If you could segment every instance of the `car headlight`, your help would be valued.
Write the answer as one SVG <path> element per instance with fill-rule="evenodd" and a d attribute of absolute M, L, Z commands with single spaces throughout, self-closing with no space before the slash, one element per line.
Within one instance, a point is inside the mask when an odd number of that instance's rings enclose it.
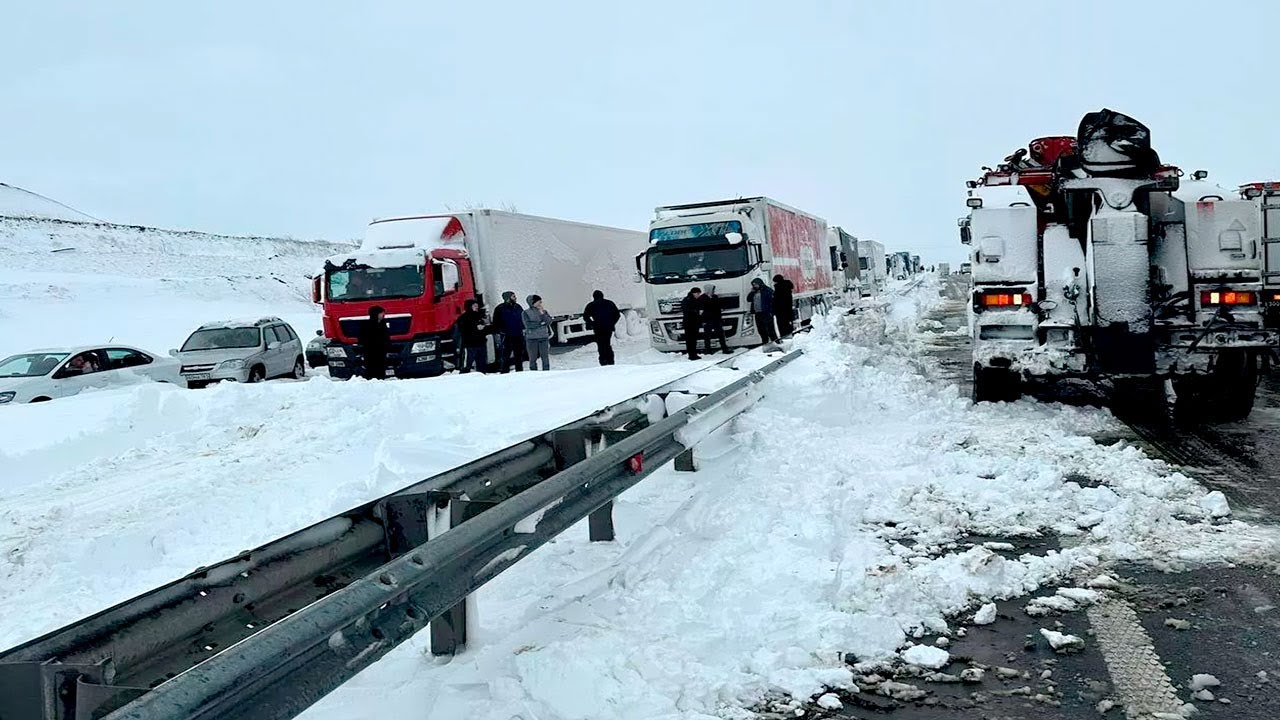
<path fill-rule="evenodd" d="M 0 392 L 0 404 L 5 404 L 10 402 L 14 399 L 16 395 L 16 391 L 9 391 L 5 392 Z"/>
<path fill-rule="evenodd" d="M 325 349 L 326 356 L 332 358 L 345 358 L 346 354 L 343 347 L 330 346 Z"/>
<path fill-rule="evenodd" d="M 229 370 L 242 369 L 245 365 L 245 361 L 242 359 L 229 359 L 218 364 L 217 369 L 222 370 Z"/>
<path fill-rule="evenodd" d="M 417 354 L 431 352 L 436 349 L 436 341 L 417 341 L 412 344 L 410 348 L 410 354 Z"/>

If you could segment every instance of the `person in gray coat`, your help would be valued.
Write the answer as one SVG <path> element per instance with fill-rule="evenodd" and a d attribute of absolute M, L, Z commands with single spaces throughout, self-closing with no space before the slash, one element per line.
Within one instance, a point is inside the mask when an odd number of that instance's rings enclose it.
<path fill-rule="evenodd" d="M 535 365 L 540 358 L 542 371 L 550 370 L 550 341 L 553 334 L 553 317 L 544 309 L 542 298 L 534 293 L 527 298 L 528 307 L 523 311 L 524 336 L 529 362 L 529 370 L 536 370 Z"/>

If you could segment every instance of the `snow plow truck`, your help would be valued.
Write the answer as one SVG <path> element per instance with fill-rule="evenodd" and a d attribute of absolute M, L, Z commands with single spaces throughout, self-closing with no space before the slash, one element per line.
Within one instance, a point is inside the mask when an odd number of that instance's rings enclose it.
<path fill-rule="evenodd" d="M 1120 403 L 1147 398 L 1162 405 L 1167 397 L 1164 381 L 1170 381 L 1178 409 L 1203 419 L 1240 420 L 1252 412 L 1260 362 L 1276 351 L 1278 332 L 1264 325 L 1262 301 L 1263 242 L 1257 203 L 1208 182 L 1203 171 L 1185 179 L 1180 169 L 1162 163 L 1151 145 L 1149 128 L 1128 116 L 1107 109 L 1085 115 L 1075 136 L 1040 137 L 968 185 L 969 216 L 959 219 L 961 242 L 971 247 L 972 275 L 973 394 L 976 401 L 1015 400 L 1028 384 L 1049 384 L 1073 378 L 1090 381 Z"/>

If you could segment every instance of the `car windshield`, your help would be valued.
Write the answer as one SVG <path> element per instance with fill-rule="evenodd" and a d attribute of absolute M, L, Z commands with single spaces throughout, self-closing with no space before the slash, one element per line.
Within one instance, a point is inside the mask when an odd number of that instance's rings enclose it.
<path fill-rule="evenodd" d="M 726 245 L 718 247 L 650 248 L 648 256 L 648 276 L 652 283 L 669 283 L 739 276 L 750 270 L 746 245 Z"/>
<path fill-rule="evenodd" d="M 422 296 L 425 288 L 423 266 L 407 265 L 402 267 L 384 268 L 369 267 L 335 270 L 328 273 L 328 299 L 338 302 L 417 297 Z"/>
<path fill-rule="evenodd" d="M 261 332 L 259 328 L 253 327 L 246 328 L 214 328 L 197 330 L 190 336 L 181 348 L 182 352 L 191 351 L 219 349 L 254 348 L 261 344 Z"/>
<path fill-rule="evenodd" d="M 0 361 L 0 378 L 29 377 L 36 377 L 46 375 L 52 371 L 59 363 L 67 357 L 68 353 L 30 353 L 12 356 Z"/>

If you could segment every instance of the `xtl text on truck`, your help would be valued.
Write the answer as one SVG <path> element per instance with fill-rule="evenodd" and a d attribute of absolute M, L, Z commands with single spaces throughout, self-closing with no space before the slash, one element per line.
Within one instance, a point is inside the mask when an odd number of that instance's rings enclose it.
<path fill-rule="evenodd" d="M 643 277 L 652 348 L 674 352 L 683 350 L 682 302 L 691 288 L 713 286 L 722 306 L 724 327 L 729 346 L 741 347 L 759 344 L 760 337 L 746 299 L 753 279 L 759 278 L 771 286 L 774 275 L 781 274 L 793 283 L 797 326 L 807 324 L 814 313 L 826 307 L 835 291 L 825 221 L 765 197 L 658 207 L 650 224 L 647 250 L 635 256 L 636 268 Z"/>
<path fill-rule="evenodd" d="M 1016 398 L 1025 380 L 1054 381 L 1070 378 L 1104 381 L 1120 391 L 1152 386 L 1154 380 L 1171 380 L 1180 408 L 1206 418 L 1243 418 L 1252 409 L 1260 356 L 1274 351 L 1278 334 L 1262 325 L 1262 246 L 1257 205 L 1205 181 L 1205 172 L 1180 181 L 1181 170 L 1159 163 L 1145 126 L 1122 114 L 1105 110 L 1084 116 L 1075 137 L 1040 137 L 970 184 L 968 217 L 960 219 L 962 242 L 971 245 L 974 394 L 977 401 Z M 1161 392 L 1134 393 L 1135 397 L 1164 398 Z"/>
<path fill-rule="evenodd" d="M 371 222 L 360 249 L 326 259 L 323 273 L 313 280 L 313 300 L 324 305 L 323 324 L 330 375 L 343 380 L 361 372 L 364 363 L 357 342 L 371 307 L 383 307 L 393 342 L 387 365 L 389 375 L 412 378 L 438 375 L 456 366 L 455 325 L 468 300 L 477 299 L 490 314 L 505 291 L 514 291 L 522 304 L 530 294 L 538 294 L 555 320 L 555 339 L 561 341 L 591 335 L 581 315 L 594 290 L 601 290 L 617 304 L 629 321 L 619 326 L 638 325 L 637 311 L 644 305 L 644 293 L 630 268 L 633 255 L 647 245 L 641 232 L 492 210 L 475 210 L 458 213 L 390 218 Z"/>

